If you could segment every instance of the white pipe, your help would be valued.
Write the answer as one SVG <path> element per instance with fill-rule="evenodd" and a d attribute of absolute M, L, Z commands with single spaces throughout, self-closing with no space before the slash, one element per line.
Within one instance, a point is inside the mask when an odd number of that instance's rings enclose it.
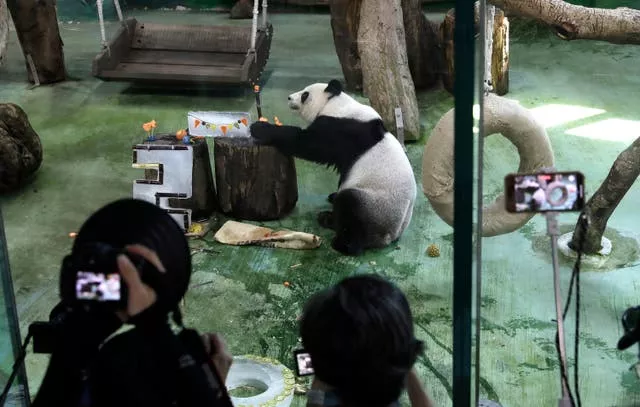
<path fill-rule="evenodd" d="M 262 5 L 262 24 L 266 29 L 268 17 L 267 14 L 267 8 L 268 8 L 267 4 L 267 0 L 263 0 Z"/>
<path fill-rule="evenodd" d="M 251 46 L 250 51 L 255 51 L 257 32 L 258 19 L 259 7 L 259 0 L 254 0 L 253 17 L 252 23 L 251 42 Z"/>
<path fill-rule="evenodd" d="M 102 41 L 102 45 L 106 47 L 106 36 L 104 23 L 103 8 L 103 0 L 97 0 L 96 3 L 98 14 L 100 28 Z"/>
<path fill-rule="evenodd" d="M 121 8 L 119 2 L 119 0 L 113 0 L 119 20 L 121 23 L 123 20 L 123 16 Z"/>
<path fill-rule="evenodd" d="M 494 82 L 493 84 L 492 71 L 493 39 L 494 26 L 495 12 L 496 11 L 495 6 L 488 4 L 487 3 L 485 16 L 486 20 L 485 29 L 485 65 L 484 80 L 485 92 L 489 92 L 496 88 Z"/>

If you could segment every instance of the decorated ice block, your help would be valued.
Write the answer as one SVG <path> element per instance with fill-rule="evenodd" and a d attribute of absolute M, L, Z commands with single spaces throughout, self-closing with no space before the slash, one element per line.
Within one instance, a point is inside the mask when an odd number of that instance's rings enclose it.
<path fill-rule="evenodd" d="M 250 137 L 249 127 L 251 123 L 251 117 L 249 112 L 206 112 L 188 112 L 188 133 L 192 136 L 219 137 Z"/>
<path fill-rule="evenodd" d="M 133 198 L 147 201 L 157 205 L 167 211 L 185 231 L 189 229 L 191 222 L 191 210 L 171 207 L 168 198 L 187 199 L 192 196 L 192 186 L 193 148 L 189 145 L 138 144 L 133 147 L 133 168 L 145 169 L 145 178 L 133 181 Z"/>

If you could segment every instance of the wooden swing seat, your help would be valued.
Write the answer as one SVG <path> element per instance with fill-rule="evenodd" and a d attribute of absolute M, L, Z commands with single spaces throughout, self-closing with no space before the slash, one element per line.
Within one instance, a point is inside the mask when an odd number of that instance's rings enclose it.
<path fill-rule="evenodd" d="M 108 45 L 93 61 L 93 75 L 105 81 L 150 82 L 215 85 L 250 85 L 257 82 L 268 60 L 273 29 L 269 22 L 266 27 L 258 27 L 256 39 L 255 54 L 250 52 L 251 34 L 252 27 L 188 25 L 169 25 L 142 23 L 133 18 L 128 18 Z"/>

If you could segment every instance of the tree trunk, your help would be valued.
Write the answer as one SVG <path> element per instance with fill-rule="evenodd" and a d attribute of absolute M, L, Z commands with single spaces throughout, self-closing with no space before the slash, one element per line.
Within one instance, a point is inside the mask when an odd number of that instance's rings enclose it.
<path fill-rule="evenodd" d="M 500 96 L 507 94 L 509 87 L 509 22 L 502 10 L 496 9 L 495 13 L 493 35 L 493 44 L 491 56 L 491 79 L 494 92 Z"/>
<path fill-rule="evenodd" d="M 433 25 L 426 17 L 422 11 L 421 0 L 401 0 L 404 27 L 406 35 L 406 44 L 409 67 L 416 89 L 427 89 L 433 87 L 438 81 L 440 73 L 442 70 L 442 57 L 438 35 L 438 26 Z"/>
<path fill-rule="evenodd" d="M 55 0 L 6 0 L 25 57 L 29 83 L 46 84 L 62 81 L 66 79 L 66 72 L 63 53 L 63 44 L 58 28 Z"/>
<path fill-rule="evenodd" d="M 255 145 L 252 138 L 229 138 L 215 137 L 214 142 L 214 152 L 216 187 L 219 205 L 223 213 L 244 220 L 264 221 L 280 219 L 288 214 L 294 209 L 298 199 L 297 177 L 294 159 L 281 153 L 275 147 Z"/>
<path fill-rule="evenodd" d="M 7 6 L 5 0 L 0 0 L 0 66 L 2 66 L 6 52 L 8 43 L 9 31 L 9 15 Z"/>
<path fill-rule="evenodd" d="M 448 92 L 453 93 L 454 91 L 455 65 L 454 67 L 454 41 L 455 19 L 455 9 L 451 9 L 447 13 L 440 27 L 440 39 L 442 47 L 444 65 L 443 74 L 443 86 Z"/>
<path fill-rule="evenodd" d="M 336 51 L 341 65 L 346 84 L 347 89 L 353 91 L 358 91 L 362 90 L 362 72 L 358 50 L 357 37 L 360 18 L 360 12 L 362 0 L 330 0 L 329 4 L 331 16 L 331 24 Z"/>
<path fill-rule="evenodd" d="M 370 100 L 372 106 L 382 117 L 384 122 L 388 129 L 395 129 L 395 108 L 400 107 L 403 115 L 405 134 L 405 140 L 417 140 L 420 136 L 420 123 L 415 88 L 408 65 L 403 17 L 400 0 L 368 0 L 362 4 L 360 13 L 361 17 L 358 32 L 359 53 L 363 70 L 363 88 L 364 92 Z"/>
<path fill-rule="evenodd" d="M 585 206 L 585 212 L 589 214 L 591 223 L 587 229 L 582 252 L 588 254 L 598 253 L 601 249 L 601 242 L 608 220 L 622 199 L 640 174 L 640 136 L 631 145 L 620 154 L 614 162 L 607 177 Z M 579 220 L 569 246 L 572 250 L 579 250 L 582 228 Z"/>
<path fill-rule="evenodd" d="M 571 4 L 561 0 L 488 0 L 488 2 L 502 9 L 506 13 L 539 20 L 550 26 L 561 39 L 568 40 L 582 39 L 599 40 L 620 44 L 640 44 L 640 10 L 622 7 L 614 9 L 591 8 Z"/>

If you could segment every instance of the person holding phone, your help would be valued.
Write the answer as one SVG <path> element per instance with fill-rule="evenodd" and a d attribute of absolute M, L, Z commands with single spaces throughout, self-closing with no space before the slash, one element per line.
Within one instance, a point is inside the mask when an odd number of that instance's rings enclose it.
<path fill-rule="evenodd" d="M 433 402 L 423 387 L 414 368 L 417 358 L 423 351 L 423 343 L 415 338 L 412 315 L 407 299 L 397 287 L 384 279 L 374 275 L 361 275 L 345 279 L 335 286 L 317 294 L 306 304 L 300 320 L 300 333 L 305 351 L 309 354 L 313 367 L 314 377 L 307 401 L 307 407 L 335 406 L 348 407 L 384 407 L 399 406 L 398 401 L 403 391 L 407 391 L 412 407 L 435 407 Z"/>

